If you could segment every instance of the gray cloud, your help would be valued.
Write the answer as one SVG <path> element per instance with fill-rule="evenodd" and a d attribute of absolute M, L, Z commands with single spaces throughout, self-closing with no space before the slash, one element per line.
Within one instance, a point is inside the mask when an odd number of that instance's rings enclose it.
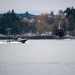
<path fill-rule="evenodd" d="M 17 12 L 23 12 L 28 11 L 32 13 L 39 14 L 48 12 L 48 13 L 52 11 L 55 11 L 57 13 L 59 9 L 65 10 L 67 7 L 73 7 L 71 6 L 75 7 L 75 0 L 0 0 L 0 12 L 8 12 L 6 11 L 14 9 L 16 13 Z"/>

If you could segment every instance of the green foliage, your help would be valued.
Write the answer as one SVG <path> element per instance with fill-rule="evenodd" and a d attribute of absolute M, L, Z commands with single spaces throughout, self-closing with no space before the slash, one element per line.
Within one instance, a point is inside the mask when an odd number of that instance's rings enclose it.
<path fill-rule="evenodd" d="M 66 15 L 67 19 L 68 17 L 69 23 L 68 31 L 73 31 L 75 28 L 75 10 L 72 6 L 72 8 L 68 8 L 63 12 L 68 14 Z"/>
<path fill-rule="evenodd" d="M 1 29 L 0 27 L 0 33 L 5 34 L 6 34 L 6 32 L 7 28 L 11 28 L 13 34 L 14 33 L 18 33 L 19 31 L 19 26 L 20 28 L 19 21 L 19 16 L 18 18 L 14 12 L 14 11 L 13 9 L 11 13 L 10 11 L 4 14 L 0 21 L 0 25 Z"/>
<path fill-rule="evenodd" d="M 13 11 L 15 10 L 12 10 L 12 12 L 9 11 L 3 15 L 4 16 L 0 18 L 0 34 L 7 34 L 7 29 L 10 28 L 11 28 L 11 34 L 19 34 L 23 31 L 27 32 L 31 32 L 29 31 L 32 30 L 32 32 L 36 31 L 36 27 L 34 25 L 30 26 L 29 24 L 25 22 L 26 23 L 22 22 L 22 19 L 15 15 L 17 14 Z"/>
<path fill-rule="evenodd" d="M 75 31 L 75 10 L 72 6 L 72 8 L 68 8 L 63 12 L 68 14 L 66 16 L 66 18 L 62 13 L 62 11 L 59 12 L 63 15 L 59 16 L 61 15 L 54 15 L 52 11 L 51 14 L 42 14 L 38 16 L 34 17 L 32 17 L 32 18 L 28 16 L 28 12 L 26 12 L 26 13 L 23 17 L 21 14 L 19 18 L 14 11 L 13 9 L 11 12 L 9 10 L 6 14 L 5 12 L 4 14 L 0 19 L 0 34 L 7 34 L 7 29 L 10 28 L 11 30 L 11 34 L 18 34 L 31 32 L 34 33 L 34 32 L 43 33 L 47 32 L 52 31 L 53 34 L 55 34 L 57 29 L 58 29 L 59 25 L 59 21 L 61 18 L 62 23 L 61 21 L 61 26 L 65 33 L 66 35 L 66 31 L 70 31 L 71 32 Z"/>

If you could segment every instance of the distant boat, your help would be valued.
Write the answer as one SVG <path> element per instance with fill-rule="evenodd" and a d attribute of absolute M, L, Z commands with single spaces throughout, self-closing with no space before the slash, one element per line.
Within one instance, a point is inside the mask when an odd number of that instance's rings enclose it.
<path fill-rule="evenodd" d="M 28 40 L 26 39 L 18 38 L 14 37 L 11 41 L 10 39 L 6 42 L 19 42 L 24 43 Z"/>

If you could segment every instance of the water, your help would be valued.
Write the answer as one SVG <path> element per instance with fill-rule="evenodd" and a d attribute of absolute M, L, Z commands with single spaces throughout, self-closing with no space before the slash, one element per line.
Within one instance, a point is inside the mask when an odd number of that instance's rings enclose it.
<path fill-rule="evenodd" d="M 29 40 L 24 44 L 16 42 L 10 43 L 6 43 L 6 41 L 0 41 L 0 75 L 75 75 L 75 40 Z"/>

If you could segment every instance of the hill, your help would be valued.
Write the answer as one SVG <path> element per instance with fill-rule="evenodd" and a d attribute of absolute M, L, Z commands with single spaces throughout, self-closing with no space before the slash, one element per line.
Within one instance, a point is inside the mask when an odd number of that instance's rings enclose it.
<path fill-rule="evenodd" d="M 0 14 L 0 17 L 4 16 L 2 15 L 4 14 Z"/>
<path fill-rule="evenodd" d="M 21 16 L 25 16 L 27 14 L 25 13 L 18 13 L 16 14 L 19 18 L 20 14 Z M 28 12 L 28 17 L 32 17 L 36 15 L 29 13 Z"/>
<path fill-rule="evenodd" d="M 20 15 L 24 16 L 26 14 L 24 13 L 19 13 L 15 14 L 19 17 Z M 29 13 L 28 12 L 28 17 L 32 17 L 36 15 Z M 0 13 L 0 17 L 4 16 L 2 15 L 4 14 Z"/>

